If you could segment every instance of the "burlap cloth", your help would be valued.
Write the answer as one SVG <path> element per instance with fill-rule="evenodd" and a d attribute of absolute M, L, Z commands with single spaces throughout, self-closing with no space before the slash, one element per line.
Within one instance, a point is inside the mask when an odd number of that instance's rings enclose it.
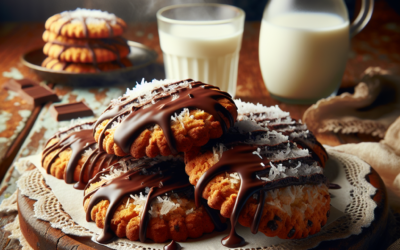
<path fill-rule="evenodd" d="M 346 144 L 335 147 L 338 150 L 355 155 L 367 162 L 377 171 L 382 178 L 387 188 L 390 206 L 396 221 L 395 225 L 390 225 L 394 237 L 398 239 L 388 248 L 389 250 L 400 249 L 400 77 L 380 68 L 369 67 L 361 77 L 361 81 L 355 88 L 353 93 L 344 93 L 340 95 L 321 100 L 312 106 L 304 113 L 303 120 L 307 125 L 309 129 L 317 133 L 330 132 L 347 134 L 348 133 L 358 133 L 371 134 L 383 138 L 380 142 L 365 142 L 354 144 Z"/>
<path fill-rule="evenodd" d="M 380 68 L 375 68 L 369 67 L 362 76 L 360 83 L 356 86 L 353 94 L 347 93 L 321 100 L 314 104 L 304 113 L 303 120 L 312 131 L 321 133 L 331 131 L 336 133 L 340 132 L 345 134 L 350 133 L 361 133 L 370 134 L 383 138 L 387 129 L 400 115 L 400 76 L 392 75 L 387 71 Z"/>

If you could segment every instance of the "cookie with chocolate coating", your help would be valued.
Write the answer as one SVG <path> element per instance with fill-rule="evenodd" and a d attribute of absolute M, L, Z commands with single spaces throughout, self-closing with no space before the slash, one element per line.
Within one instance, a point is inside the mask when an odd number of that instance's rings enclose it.
<path fill-rule="evenodd" d="M 59 14 L 54 15 L 47 20 L 45 24 L 45 28 L 50 31 L 59 35 L 72 38 L 107 38 L 119 36 L 123 33 L 126 28 L 126 23 L 121 19 L 110 13 L 98 10 L 79 9 L 71 11 L 65 11 Z"/>
<path fill-rule="evenodd" d="M 52 58 L 54 58 L 64 62 L 83 63 L 96 63 L 109 62 L 117 60 L 120 60 L 128 55 L 130 50 L 126 40 L 121 37 L 97 39 L 76 39 L 55 35 L 57 34 L 47 31 L 45 31 L 43 35 L 43 39 L 46 43 L 43 49 L 44 54 Z"/>
<path fill-rule="evenodd" d="M 100 147 L 108 153 L 120 156 L 131 155 L 136 158 L 140 158 L 144 156 L 153 157 L 160 155 L 165 156 L 187 151 L 194 147 L 202 146 L 212 139 L 221 137 L 236 121 L 237 111 L 235 104 L 228 93 L 221 91 L 216 87 L 189 79 L 176 82 L 166 80 L 140 84 L 133 89 L 128 91 L 125 95 L 113 101 L 96 122 L 94 130 L 94 136 Z"/>
<path fill-rule="evenodd" d="M 185 169 L 191 183 L 195 188 L 195 195 L 196 205 L 201 198 L 206 199 L 209 206 L 220 211 L 221 215 L 230 219 L 233 226 L 238 222 L 245 226 L 250 227 L 253 233 L 260 231 L 268 236 L 277 236 L 284 239 L 303 238 L 320 231 L 321 227 L 326 224 L 330 206 L 330 198 L 323 170 L 327 157 L 326 153 L 316 141 L 305 125 L 291 119 L 288 113 L 281 110 L 277 107 L 268 107 L 246 104 L 239 101 L 235 101 L 238 108 L 238 120 L 225 136 L 220 139 L 202 147 L 194 148 L 185 153 Z M 238 247 L 231 242 L 244 242 L 232 226 L 231 234 L 223 240 L 223 244 L 228 247 Z"/>
<path fill-rule="evenodd" d="M 95 222 L 98 227 L 104 229 L 97 240 L 102 243 L 107 242 L 115 235 L 121 238 L 125 237 L 131 240 L 144 242 L 148 238 L 156 242 L 165 242 L 171 239 L 177 241 L 185 241 L 189 238 L 197 238 L 214 230 L 214 225 L 203 206 L 196 207 L 193 198 L 193 192 L 184 170 L 184 165 L 181 159 L 170 157 L 161 157 L 142 159 L 138 160 L 131 157 L 127 157 L 100 173 L 91 180 L 85 191 L 84 208 L 87 214 L 87 219 Z"/>
<path fill-rule="evenodd" d="M 121 158 L 114 155 L 110 155 L 99 151 L 96 143 L 91 134 L 93 123 L 89 122 L 76 125 L 61 130 L 48 140 L 42 155 L 42 167 L 46 169 L 47 173 L 52 175 L 59 179 L 64 179 L 66 183 L 71 184 L 77 182 L 76 188 L 83 189 L 89 180 L 101 170 L 108 167 L 119 160 Z"/>

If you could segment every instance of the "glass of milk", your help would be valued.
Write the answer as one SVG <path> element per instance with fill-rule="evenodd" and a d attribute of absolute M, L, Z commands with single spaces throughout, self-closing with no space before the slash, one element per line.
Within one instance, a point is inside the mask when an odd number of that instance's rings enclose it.
<path fill-rule="evenodd" d="M 238 70 L 239 53 L 241 46 L 245 15 L 242 10 L 233 6 L 221 4 L 208 4 L 190 4 L 169 6 L 161 9 L 157 12 L 158 26 L 161 48 L 163 52 L 166 77 L 170 79 L 181 79 L 190 78 L 214 85 L 234 96 L 236 91 L 236 86 Z"/>
<path fill-rule="evenodd" d="M 267 88 L 273 98 L 290 103 L 314 103 L 319 99 L 324 98 L 336 93 L 340 85 L 345 68 L 349 50 L 350 38 L 362 29 L 370 19 L 373 7 L 373 0 L 363 0 L 361 12 L 353 24 L 349 24 L 347 9 L 342 0 L 270 0 L 265 9 L 261 26 L 259 45 L 259 58 L 262 75 Z"/>

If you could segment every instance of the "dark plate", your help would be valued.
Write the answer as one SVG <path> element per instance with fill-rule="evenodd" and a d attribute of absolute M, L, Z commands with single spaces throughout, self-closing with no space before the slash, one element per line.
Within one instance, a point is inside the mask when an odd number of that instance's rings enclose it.
<path fill-rule="evenodd" d="M 65 84 L 76 86 L 103 86 L 128 83 L 141 79 L 141 74 L 140 69 L 149 65 L 155 61 L 158 55 L 155 51 L 144 45 L 133 41 L 128 41 L 128 45 L 130 46 L 130 53 L 127 58 L 132 62 L 132 66 L 111 71 L 92 73 L 76 73 L 52 70 L 42 67 L 41 64 L 46 57 L 42 52 L 42 48 L 36 49 L 25 54 L 21 58 L 24 65 L 30 68 L 44 80 L 49 82 Z"/>

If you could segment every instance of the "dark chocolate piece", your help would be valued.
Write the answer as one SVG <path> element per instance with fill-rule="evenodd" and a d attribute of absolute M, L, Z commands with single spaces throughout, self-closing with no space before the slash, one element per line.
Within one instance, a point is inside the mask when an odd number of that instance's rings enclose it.
<path fill-rule="evenodd" d="M 24 88 L 21 92 L 20 90 L 21 98 L 25 99 L 28 103 L 36 106 L 50 101 L 55 102 L 59 101 L 58 97 L 53 91 L 48 88 L 43 86 L 38 85 L 36 86 Z"/>
<path fill-rule="evenodd" d="M 292 236 L 294 235 L 296 231 L 294 227 L 289 231 L 289 232 L 287 236 L 288 236 L 288 238 L 294 237 Z"/>
<path fill-rule="evenodd" d="M 54 116 L 57 121 L 61 121 L 73 119 L 81 117 L 92 116 L 94 115 L 93 111 L 83 102 L 76 102 L 74 103 L 69 103 L 65 104 L 53 105 L 50 109 L 51 114 Z"/>
<path fill-rule="evenodd" d="M 23 89 L 31 87 L 38 86 L 39 84 L 39 83 L 30 79 L 26 78 L 20 80 L 12 79 L 11 79 L 4 84 L 3 87 L 3 88 L 16 92 L 21 92 Z"/>

